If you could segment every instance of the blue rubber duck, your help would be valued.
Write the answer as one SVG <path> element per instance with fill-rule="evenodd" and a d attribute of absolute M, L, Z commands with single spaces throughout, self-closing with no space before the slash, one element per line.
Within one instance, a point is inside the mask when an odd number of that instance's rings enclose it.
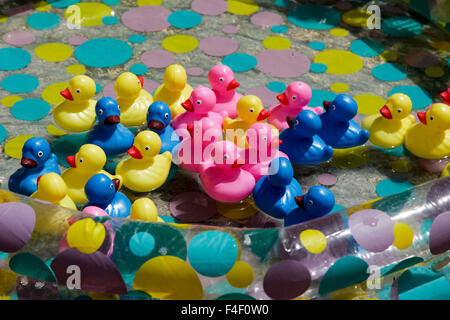
<path fill-rule="evenodd" d="M 52 172 L 59 174 L 61 174 L 58 166 L 57 156 L 52 152 L 49 144 L 45 139 L 38 137 L 32 137 L 26 141 L 22 149 L 22 156 L 21 163 L 22 167 L 12 174 L 9 179 L 8 186 L 10 191 L 28 196 L 37 191 L 37 181 L 39 176 Z"/>
<path fill-rule="evenodd" d="M 173 129 L 170 125 L 171 116 L 171 112 L 169 106 L 165 102 L 159 101 L 155 101 L 150 105 L 148 109 L 147 116 L 148 129 L 155 132 L 160 136 L 161 142 L 161 147 L 160 154 L 168 151 L 172 152 L 180 143 L 180 139 Z"/>
<path fill-rule="evenodd" d="M 333 154 L 333 148 L 325 143 L 317 134 L 321 127 L 321 120 L 317 114 L 309 110 L 303 110 L 296 116 L 294 118 L 288 117 L 287 121 L 289 128 L 283 130 L 278 138 L 284 142 L 280 145 L 279 150 L 287 154 L 292 164 L 309 165 L 321 163 L 330 160 Z"/>
<path fill-rule="evenodd" d="M 98 122 L 98 124 L 89 132 L 86 143 L 94 144 L 102 148 L 107 156 L 113 156 L 127 152 L 133 145 L 134 137 L 133 133 L 126 127 L 120 123 L 120 111 L 119 106 L 115 99 L 108 97 L 104 97 L 97 101 L 95 109 Z"/>
<path fill-rule="evenodd" d="M 274 158 L 269 165 L 269 174 L 261 178 L 257 183 L 253 192 L 253 199 L 256 206 L 265 213 L 270 215 L 275 218 L 282 219 L 290 212 L 297 207 L 295 200 L 296 195 L 302 194 L 302 189 L 300 184 L 294 177 L 294 173 L 293 168 L 290 162 L 287 158 L 282 157 L 280 158 Z"/>
<path fill-rule="evenodd" d="M 84 188 L 88 201 L 84 207 L 91 206 L 96 206 L 102 208 L 110 217 L 125 218 L 130 215 L 131 207 L 131 202 L 124 194 L 118 191 L 120 183 L 119 179 L 111 179 L 104 174 L 100 173 L 92 176 L 87 182 Z"/>
<path fill-rule="evenodd" d="M 322 123 L 322 127 L 318 134 L 325 142 L 335 148 L 341 149 L 358 146 L 364 144 L 369 139 L 369 132 L 363 129 L 352 119 L 358 113 L 358 106 L 355 100 L 351 96 L 344 94 L 339 94 L 332 102 L 324 100 L 323 105 L 326 112 L 322 113 L 320 116 Z"/>
<path fill-rule="evenodd" d="M 301 223 L 321 217 L 326 215 L 331 212 L 335 204 L 335 198 L 332 192 L 328 189 L 324 187 L 320 186 L 314 186 L 309 189 L 304 195 L 295 197 L 295 202 L 297 203 L 297 207 L 286 215 L 284 221 L 284 227 Z"/>

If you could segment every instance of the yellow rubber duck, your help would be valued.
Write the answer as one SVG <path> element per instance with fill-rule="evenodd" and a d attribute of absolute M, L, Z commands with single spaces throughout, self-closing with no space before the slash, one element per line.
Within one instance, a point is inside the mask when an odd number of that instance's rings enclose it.
<path fill-rule="evenodd" d="M 269 117 L 269 113 L 265 110 L 261 101 L 256 95 L 247 95 L 238 100 L 236 108 L 238 116 L 236 119 L 224 118 L 223 127 L 227 140 L 233 141 L 239 148 L 248 148 L 248 143 L 246 137 L 246 130 L 252 125 L 257 122 L 264 122 Z M 278 131 L 276 128 L 274 134 L 278 137 Z"/>
<path fill-rule="evenodd" d="M 119 105 L 121 114 L 120 115 L 120 123 L 128 127 L 133 126 L 139 126 L 146 122 L 147 111 L 149 106 L 153 101 L 152 95 L 143 88 L 144 80 L 140 75 L 139 77 L 130 72 L 123 72 L 116 80 L 114 86 L 115 91 L 118 96 L 117 101 Z"/>
<path fill-rule="evenodd" d="M 130 219 L 142 220 L 149 222 L 165 222 L 158 215 L 157 207 L 151 199 L 147 198 L 139 198 L 134 201 L 131 207 Z"/>
<path fill-rule="evenodd" d="M 448 163 L 444 168 L 442 172 L 441 171 L 441 176 L 440 176 L 441 178 L 445 177 L 450 176 L 450 163 Z"/>
<path fill-rule="evenodd" d="M 375 145 L 382 148 L 389 149 L 395 148 L 400 146 L 404 143 L 404 139 L 406 132 L 415 121 L 414 116 L 410 114 L 412 107 L 411 99 L 406 94 L 397 93 L 388 98 L 386 105 L 380 109 L 380 114 L 366 117 L 362 122 L 362 128 L 369 131 L 370 135 L 369 140 Z"/>
<path fill-rule="evenodd" d="M 193 90 L 193 89 L 187 82 L 187 75 L 185 69 L 181 65 L 177 64 L 173 64 L 168 67 L 165 71 L 163 84 L 156 89 L 154 93 L 154 101 L 160 101 L 165 102 L 169 107 L 171 111 L 171 120 L 177 115 L 186 111 L 187 110 L 180 105 L 185 101 L 188 100 Z"/>
<path fill-rule="evenodd" d="M 442 103 L 435 103 L 426 111 L 417 113 L 420 123 L 417 123 L 408 130 L 405 137 L 405 147 L 412 153 L 418 157 L 426 159 L 441 159 L 446 157 L 450 157 L 450 106 Z"/>
<path fill-rule="evenodd" d="M 169 151 L 159 154 L 161 146 L 161 140 L 158 134 L 150 130 L 146 130 L 140 132 L 135 138 L 133 146 L 127 151 L 131 158 L 120 161 L 116 169 L 116 173 L 122 177 L 125 186 L 129 189 L 138 192 L 149 192 L 163 185 L 167 178 L 171 167 L 172 156 Z"/>
<path fill-rule="evenodd" d="M 67 192 L 71 199 L 77 204 L 83 204 L 88 201 L 84 191 L 84 187 L 87 181 L 94 175 L 98 173 L 102 173 L 106 175 L 111 179 L 118 178 L 122 183 L 122 178 L 117 175 L 114 176 L 103 170 L 102 170 L 107 160 L 104 151 L 96 145 L 90 144 L 84 144 L 79 150 L 76 155 L 67 157 L 67 161 L 71 167 L 62 173 L 62 177 L 66 184 L 68 189 Z"/>
<path fill-rule="evenodd" d="M 37 199 L 53 203 L 70 209 L 77 210 L 75 203 L 72 200 L 67 194 L 67 187 L 62 177 L 57 174 L 52 172 L 39 177 L 38 180 L 37 191 L 32 194 L 31 197 Z"/>
<path fill-rule="evenodd" d="M 85 75 L 77 75 L 72 78 L 69 83 L 67 88 L 59 93 L 67 100 L 65 100 L 53 109 L 53 117 L 56 124 L 63 129 L 72 132 L 82 132 L 90 130 L 94 124 L 96 117 L 95 109 L 96 101 L 91 99 L 94 97 L 96 89 L 95 81 L 91 78 Z"/>

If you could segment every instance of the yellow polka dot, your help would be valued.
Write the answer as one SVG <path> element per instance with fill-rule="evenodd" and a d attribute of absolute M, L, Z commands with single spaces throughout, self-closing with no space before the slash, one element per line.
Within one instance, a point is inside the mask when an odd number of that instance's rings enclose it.
<path fill-rule="evenodd" d="M 240 288 L 244 288 L 248 286 L 253 282 L 254 278 L 254 272 L 252 268 L 248 263 L 241 261 L 237 261 L 231 270 L 226 275 L 228 281 L 233 287 Z"/>
<path fill-rule="evenodd" d="M 49 11 L 51 9 L 51 5 L 49 4 L 45 1 L 40 1 L 34 4 L 34 8 L 38 11 L 42 11 L 41 12 L 45 11 Z"/>
<path fill-rule="evenodd" d="M 240 220 L 249 218 L 255 215 L 259 211 L 253 204 L 251 198 L 247 198 L 237 203 L 229 203 L 217 202 L 217 212 L 222 215 L 231 219 Z"/>
<path fill-rule="evenodd" d="M 401 223 L 396 223 L 394 226 L 394 231 L 395 239 L 393 243 L 394 246 L 401 250 L 403 250 L 409 247 L 412 243 L 414 236 L 414 234 L 412 230 L 407 224 Z"/>
<path fill-rule="evenodd" d="M 106 16 L 112 16 L 112 9 L 106 5 L 102 3 L 85 2 L 87 3 L 79 3 L 75 5 L 69 6 L 64 13 L 65 18 L 71 23 L 75 25 L 88 26 L 95 26 L 102 25 L 102 18 Z M 80 22 L 75 21 L 74 16 L 75 11 L 73 7 L 79 7 L 80 13 Z"/>
<path fill-rule="evenodd" d="M 446 41 L 440 41 L 436 42 L 431 42 L 430 44 L 432 47 L 441 51 L 450 51 L 450 43 Z"/>
<path fill-rule="evenodd" d="M 358 9 L 356 10 L 350 10 L 343 14 L 342 19 L 343 21 L 349 25 L 356 27 L 365 27 L 367 26 L 367 22 L 368 18 L 373 14 L 367 12 L 367 11 L 362 9 Z"/>
<path fill-rule="evenodd" d="M 444 74 L 444 70 L 439 66 L 430 66 L 432 67 L 428 67 L 425 69 L 425 73 L 428 77 L 435 78 L 439 78 L 443 76 Z"/>
<path fill-rule="evenodd" d="M 398 53 L 393 51 L 385 50 L 387 51 L 385 51 L 379 55 L 383 60 L 388 61 L 396 61 L 398 58 Z"/>
<path fill-rule="evenodd" d="M 8 19 L 6 16 L 2 15 L 0 15 L 0 23 L 3 23 L 7 21 Z"/>
<path fill-rule="evenodd" d="M 336 37 L 346 37 L 348 35 L 348 31 L 346 29 L 338 28 L 334 28 L 330 30 L 330 34 Z"/>
<path fill-rule="evenodd" d="M 1 104 L 7 107 L 11 107 L 18 101 L 19 101 L 23 99 L 19 96 L 11 95 L 12 96 L 7 96 L 1 99 Z"/>
<path fill-rule="evenodd" d="M 257 11 L 259 6 L 258 5 L 255 1 L 251 0 L 228 0 L 228 12 L 239 15 L 250 15 Z"/>
<path fill-rule="evenodd" d="M 353 73 L 359 71 L 363 66 L 363 62 L 361 58 L 355 54 L 348 51 L 342 50 L 330 49 L 332 50 L 325 50 L 318 53 L 314 59 L 314 63 L 320 63 L 324 64 L 328 66 L 327 73 L 338 75 L 344 75 Z"/>
<path fill-rule="evenodd" d="M 327 241 L 326 238 L 323 233 L 318 230 L 310 229 L 309 229 L 302 232 L 301 231 L 300 237 L 299 237 L 302 244 L 309 252 L 316 254 L 320 253 L 325 249 L 327 245 Z"/>
<path fill-rule="evenodd" d="M 392 168 L 394 172 L 400 172 L 402 173 L 411 171 L 412 167 L 413 167 L 411 163 L 408 161 L 401 159 L 400 159 L 392 162 L 391 163 L 391 168 Z"/>
<path fill-rule="evenodd" d="M 60 92 L 67 88 L 68 84 L 68 82 L 60 82 L 58 83 L 54 83 L 46 87 L 43 91 L 41 95 L 42 99 L 52 105 L 57 105 L 64 101 L 64 97 L 61 96 Z"/>
<path fill-rule="evenodd" d="M 350 169 L 357 168 L 362 166 L 368 162 L 370 158 L 370 152 L 368 148 L 363 146 L 352 147 L 354 148 L 340 149 L 334 149 L 333 156 L 330 161 L 330 165 L 337 168 L 346 169 Z"/>
<path fill-rule="evenodd" d="M 366 115 L 370 115 L 377 114 L 381 108 L 385 105 L 386 101 L 386 100 L 378 96 L 371 94 L 362 94 L 354 97 L 354 98 L 358 105 L 358 113 L 360 113 Z"/>
<path fill-rule="evenodd" d="M 17 159 L 21 159 L 22 157 L 22 149 L 25 142 L 29 139 L 35 136 L 31 135 L 19 135 L 9 140 L 5 145 L 4 150 L 7 155 L 13 158 Z"/>
<path fill-rule="evenodd" d="M 162 41 L 162 46 L 167 50 L 176 53 L 185 53 L 194 50 L 198 45 L 198 40 L 192 36 L 186 35 L 173 35 L 175 36 L 170 36 L 166 38 Z"/>
<path fill-rule="evenodd" d="M 73 50 L 70 46 L 64 44 L 58 43 L 46 43 L 35 48 L 35 52 L 36 56 L 43 60 L 53 62 L 60 62 L 65 60 L 72 56 Z"/>
<path fill-rule="evenodd" d="M 0 269 L 0 295 L 2 296 L 8 293 L 14 286 L 16 282 L 16 274 L 8 270 L 6 270 Z"/>
<path fill-rule="evenodd" d="M 162 4 L 162 0 L 138 0 L 137 3 L 138 6 L 147 6 L 152 5 L 157 6 Z"/>
<path fill-rule="evenodd" d="M 88 296 L 89 295 L 93 300 L 119 300 L 119 296 L 116 294 L 99 293 L 95 292 L 89 292 Z"/>
<path fill-rule="evenodd" d="M 51 134 L 55 136 L 60 136 L 65 135 L 68 133 L 64 131 L 55 126 L 56 125 L 51 124 L 46 127 L 48 133 Z"/>
<path fill-rule="evenodd" d="M 330 88 L 333 92 L 340 93 L 348 91 L 350 88 L 346 83 L 342 83 L 338 82 L 339 83 L 333 83 L 330 87 Z"/>
<path fill-rule="evenodd" d="M 66 68 L 66 71 L 71 74 L 77 75 L 78 74 L 83 74 L 86 70 L 85 66 L 81 65 L 80 65 L 74 64 L 76 65 L 71 65 Z"/>
<path fill-rule="evenodd" d="M 279 36 L 272 36 L 267 38 L 263 41 L 263 43 L 264 47 L 268 49 L 284 50 L 289 48 L 291 46 L 291 42 L 287 39 Z"/>
<path fill-rule="evenodd" d="M 203 288 L 197 274 L 189 264 L 180 258 L 173 256 L 159 256 L 149 260 L 142 265 L 136 273 L 133 282 L 133 289 L 146 292 L 154 298 L 160 299 L 177 300 L 198 300 L 203 298 Z"/>
<path fill-rule="evenodd" d="M 88 254 L 94 253 L 100 248 L 104 241 L 106 232 L 104 226 L 100 223 L 96 223 L 93 219 L 87 218 L 78 221 L 72 224 L 69 228 L 67 232 L 67 242 L 70 248 L 75 248 L 81 252 Z"/>

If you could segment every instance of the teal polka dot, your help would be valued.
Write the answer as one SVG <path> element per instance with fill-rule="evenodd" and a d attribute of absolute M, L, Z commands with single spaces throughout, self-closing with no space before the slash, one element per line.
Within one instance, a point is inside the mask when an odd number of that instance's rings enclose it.
<path fill-rule="evenodd" d="M 147 73 L 149 69 L 148 68 L 146 65 L 142 64 L 135 64 L 130 67 L 130 72 L 131 72 L 137 75 L 141 75 Z"/>
<path fill-rule="evenodd" d="M 139 232 L 132 236 L 129 241 L 129 247 L 132 253 L 136 256 L 137 256 L 141 257 L 146 256 L 151 253 L 155 245 L 155 240 L 153 236 L 149 233 L 145 232 Z"/>
<path fill-rule="evenodd" d="M 168 18 L 168 22 L 174 27 L 182 29 L 187 29 L 192 28 L 200 24 L 202 20 L 202 16 L 199 14 L 195 12 L 186 10 L 180 10 L 182 11 L 177 11 L 170 14 Z"/>
<path fill-rule="evenodd" d="M 198 234 L 192 238 L 188 248 L 188 258 L 191 265 L 197 272 L 205 276 L 212 277 L 218 277 L 228 273 L 236 262 L 238 254 L 238 247 L 234 238 L 228 233 L 217 231 L 206 231 Z"/>
<path fill-rule="evenodd" d="M 378 195 L 378 196 L 382 197 L 386 196 L 403 192 L 413 188 L 413 186 L 410 182 L 402 180 L 403 179 L 385 179 L 378 183 L 376 187 L 376 191 Z"/>
<path fill-rule="evenodd" d="M 108 25 L 113 25 L 118 23 L 119 22 L 119 18 L 115 16 L 106 16 L 102 18 L 102 20 L 103 24 Z"/>
<path fill-rule="evenodd" d="M 374 67 L 371 71 L 372 75 L 376 78 L 380 80 L 387 81 L 398 81 L 403 79 L 407 77 L 407 71 L 400 65 L 396 63 L 385 63 Z"/>
<path fill-rule="evenodd" d="M 1 123 L 0 125 L 0 143 L 2 143 L 5 139 L 7 136 L 7 132 L 5 128 Z M 0 260 L 2 260 L 1 255 L 3 253 L 0 253 Z"/>
<path fill-rule="evenodd" d="M 345 207 L 337 204 L 336 203 L 330 213 L 336 212 L 342 210 L 346 209 Z"/>
<path fill-rule="evenodd" d="M 0 70 L 6 71 L 13 70 L 17 70 L 26 67 L 31 61 L 31 56 L 29 52 L 23 49 L 17 48 L 2 48 L 0 51 Z"/>
<path fill-rule="evenodd" d="M 120 2 L 120 0 L 103 0 L 103 4 L 104 3 L 107 5 L 112 5 L 110 6 L 118 5 Z"/>
<path fill-rule="evenodd" d="M 45 101 L 41 99 L 32 98 L 30 99 L 23 99 L 18 101 L 12 106 L 11 110 L 11 114 L 17 119 L 31 121 L 36 121 L 42 119 L 50 112 L 51 106 Z"/>
<path fill-rule="evenodd" d="M 310 66 L 310 71 L 316 73 L 324 73 L 328 69 L 327 65 L 320 63 L 312 63 Z"/>
<path fill-rule="evenodd" d="M 80 2 L 79 0 L 47 0 L 47 3 L 51 4 L 52 7 L 61 8 L 65 8 L 71 5 L 72 5 L 76 4 Z"/>
<path fill-rule="evenodd" d="M 102 86 L 100 84 L 96 83 L 96 93 L 95 91 L 96 94 L 100 92 L 102 90 Z"/>
<path fill-rule="evenodd" d="M 254 68 L 257 64 L 258 63 L 256 58 L 248 54 L 242 53 L 233 53 L 223 58 L 222 63 L 228 66 L 235 72 L 243 72 L 248 71 Z"/>
<path fill-rule="evenodd" d="M 132 47 L 127 43 L 121 40 L 112 38 L 95 38 L 87 41 L 78 46 L 75 50 L 74 57 L 80 62 L 91 67 L 103 68 L 116 66 L 124 63 L 132 57 L 133 51 Z"/>
<path fill-rule="evenodd" d="M 60 17 L 56 14 L 47 12 L 39 12 L 37 13 L 31 14 L 31 15 L 27 17 L 26 21 L 29 26 L 35 29 L 40 30 L 45 30 L 53 28 L 59 25 L 60 21 Z"/>
<path fill-rule="evenodd" d="M 402 93 L 410 97 L 413 104 L 412 109 L 422 109 L 428 107 L 432 102 L 432 97 L 430 93 L 424 88 L 416 86 L 397 86 L 390 91 L 388 95 L 389 97 L 396 93 Z"/>
<path fill-rule="evenodd" d="M 11 75 L 5 78 L 0 82 L 0 86 L 5 90 L 14 93 L 24 93 L 32 91 L 38 87 L 39 83 L 38 78 L 32 75 L 24 74 L 14 74 L 16 75 Z"/>
<path fill-rule="evenodd" d="M 322 42 L 316 41 L 309 43 L 309 47 L 315 50 L 322 50 L 326 48 L 326 44 Z"/>
<path fill-rule="evenodd" d="M 275 33 L 285 33 L 289 30 L 288 29 L 286 26 L 280 25 L 276 25 L 278 26 L 273 26 L 271 27 L 271 31 Z"/>
<path fill-rule="evenodd" d="M 411 153 L 407 150 L 403 145 L 399 146 L 399 147 L 391 149 L 387 149 L 381 148 L 377 146 L 374 146 L 375 148 L 380 150 L 392 156 L 400 157 L 405 156 L 406 156 Z"/>
<path fill-rule="evenodd" d="M 312 97 L 309 103 L 308 102 L 308 106 L 313 107 L 323 106 L 323 101 L 330 101 L 334 100 L 337 95 L 336 93 L 328 91 L 322 90 L 312 89 Z"/>
<path fill-rule="evenodd" d="M 408 17 L 391 17 L 393 18 L 383 19 L 382 26 L 382 30 L 386 33 L 392 36 L 397 37 L 410 37 L 416 35 L 420 35 L 422 31 L 422 25 L 416 21 Z"/>
<path fill-rule="evenodd" d="M 277 0 L 273 3 L 277 6 L 283 8 L 288 7 L 290 4 L 291 3 L 290 0 Z"/>
<path fill-rule="evenodd" d="M 283 83 L 282 82 L 278 82 L 274 81 L 275 82 L 271 82 L 267 84 L 268 89 L 274 92 L 280 93 L 285 91 L 287 86 Z"/>
<path fill-rule="evenodd" d="M 330 29 L 337 25 L 340 21 L 341 17 L 339 12 L 333 8 L 322 5 L 316 4 L 306 4 L 302 5 L 296 6 L 288 11 L 288 19 L 294 24 L 298 26 L 306 29 L 310 29 L 321 30 Z"/>
<path fill-rule="evenodd" d="M 134 43 L 141 43 L 145 41 L 146 41 L 146 37 L 142 35 L 131 35 L 128 39 L 129 42 Z"/>
<path fill-rule="evenodd" d="M 350 46 L 350 50 L 354 53 L 361 56 L 366 57 L 372 57 L 376 56 L 380 54 L 385 51 L 384 45 L 376 41 L 369 39 L 360 39 L 353 41 Z"/>

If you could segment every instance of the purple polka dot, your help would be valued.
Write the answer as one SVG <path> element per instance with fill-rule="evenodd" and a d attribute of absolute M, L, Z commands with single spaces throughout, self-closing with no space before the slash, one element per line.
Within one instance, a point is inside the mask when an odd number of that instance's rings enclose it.
<path fill-rule="evenodd" d="M 230 38 L 218 36 L 214 37 L 211 37 L 203 39 L 199 42 L 199 47 L 201 51 L 208 55 L 215 56 L 225 56 L 234 53 L 238 48 L 238 42 Z"/>
<path fill-rule="evenodd" d="M 261 12 L 253 15 L 250 20 L 252 24 L 259 26 L 266 27 L 270 27 L 278 25 L 282 25 L 284 23 L 282 17 L 279 15 L 275 13 L 269 12 Z"/>
<path fill-rule="evenodd" d="M 387 249 L 393 242 L 395 238 L 394 231 L 394 223 L 388 215 L 383 211 L 372 209 L 357 211 L 349 217 L 349 226 L 352 235 L 361 247 L 371 252 L 381 252 Z"/>
<path fill-rule="evenodd" d="M 191 5 L 191 9 L 196 12 L 201 14 L 215 16 L 219 15 L 225 12 L 228 8 L 228 4 L 226 1 L 222 0 L 194 0 Z"/>
<path fill-rule="evenodd" d="M 79 45 L 87 41 L 87 38 L 83 36 L 78 35 L 74 35 L 69 38 L 68 42 L 73 45 Z"/>
<path fill-rule="evenodd" d="M 160 49 L 153 49 L 155 50 L 151 50 L 144 52 L 141 56 L 141 60 L 146 66 L 156 68 L 165 68 L 170 65 L 174 63 L 175 59 L 175 55 L 172 53 L 168 51 Z"/>
<path fill-rule="evenodd" d="M 441 172 L 444 168 L 450 161 L 450 159 L 428 159 L 418 158 L 418 163 L 427 171 L 432 173 L 436 173 Z"/>
<path fill-rule="evenodd" d="M 291 78 L 298 77 L 308 72 L 311 64 L 310 60 L 305 55 L 290 49 L 288 50 L 267 50 L 263 51 L 256 56 L 258 62 L 257 69 L 266 74 L 274 77 L 285 78 Z"/>
<path fill-rule="evenodd" d="M 152 94 L 156 88 L 161 84 L 151 79 L 144 78 L 144 84 L 143 88 L 147 91 Z M 110 97 L 111 97 L 115 99 L 117 98 L 117 95 L 114 90 L 114 81 L 113 81 L 104 86 L 103 89 L 103 96 Z"/>
<path fill-rule="evenodd" d="M 229 34 L 234 34 L 238 33 L 238 28 L 236 26 L 230 25 L 226 25 L 228 26 L 224 26 L 222 29 L 223 32 Z"/>
<path fill-rule="evenodd" d="M 337 177 L 334 175 L 326 173 L 323 174 L 320 174 L 317 178 L 318 182 L 322 185 L 327 186 L 331 186 L 337 183 Z"/>
<path fill-rule="evenodd" d="M 440 63 L 440 57 L 436 54 L 426 50 L 422 49 L 417 49 L 419 50 L 412 50 L 407 53 L 404 58 L 406 62 L 407 63 L 411 66 L 418 68 L 425 68 L 437 65 Z"/>
<path fill-rule="evenodd" d="M 168 17 L 171 13 L 170 10 L 161 6 L 145 6 L 133 8 L 125 12 L 122 16 L 122 23 L 127 27 L 133 30 L 141 32 L 155 32 L 160 31 L 170 26 L 168 21 Z"/>
<path fill-rule="evenodd" d="M 3 39 L 6 43 L 17 46 L 21 46 L 29 44 L 34 42 L 35 40 L 35 36 L 31 33 L 26 31 L 20 30 L 15 30 L 7 33 L 3 36 Z"/>
<path fill-rule="evenodd" d="M 0 204 L 0 251 L 11 253 L 22 249 L 31 237 L 35 224 L 35 212 L 30 206 L 17 202 L 8 202 Z"/>
<path fill-rule="evenodd" d="M 270 90 L 265 86 L 260 86 L 262 87 L 257 87 L 249 89 L 245 94 L 246 95 L 254 95 L 258 96 L 261 100 L 263 104 L 264 107 L 268 108 L 273 106 L 279 104 L 278 100 L 276 98 L 276 93 Z"/>
<path fill-rule="evenodd" d="M 199 76 L 203 74 L 204 72 L 204 70 L 202 68 L 198 67 L 191 67 L 186 70 L 186 72 L 187 74 L 193 76 Z"/>
<path fill-rule="evenodd" d="M 170 201 L 169 207 L 172 214 L 175 218 L 180 220 L 183 222 L 195 222 L 206 221 L 217 213 L 216 202 L 202 193 L 200 192 L 186 192 L 178 195 Z"/>
<path fill-rule="evenodd" d="M 443 253 L 450 249 L 450 234 L 448 231 L 450 227 L 450 211 L 446 211 L 438 215 L 434 220 L 430 228 L 429 245 L 431 253 L 435 255 Z"/>

